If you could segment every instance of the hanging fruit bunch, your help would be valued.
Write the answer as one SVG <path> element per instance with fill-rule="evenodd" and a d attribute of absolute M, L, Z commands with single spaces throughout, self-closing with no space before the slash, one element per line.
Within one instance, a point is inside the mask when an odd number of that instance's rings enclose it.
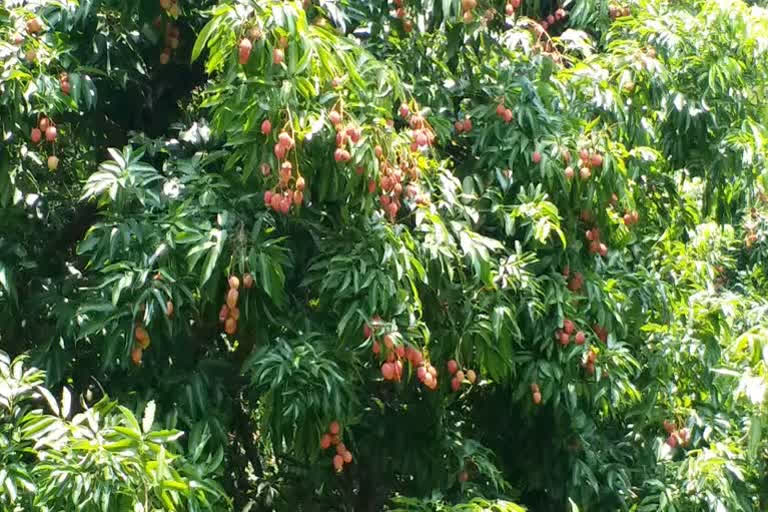
<path fill-rule="evenodd" d="M 264 192 L 264 203 L 267 208 L 284 215 L 288 214 L 294 205 L 297 209 L 303 202 L 304 198 L 305 180 L 299 173 L 298 167 L 294 172 L 294 166 L 287 158 L 290 151 L 295 148 L 295 141 L 287 131 L 283 130 L 279 135 L 273 150 L 279 164 L 279 169 L 276 186 Z M 262 123 L 261 130 L 263 135 L 268 136 L 271 132 L 271 123 L 268 119 Z M 271 169 L 268 163 L 263 163 L 261 170 L 265 178 L 271 176 Z"/>
<path fill-rule="evenodd" d="M 342 441 L 341 427 L 338 421 L 334 421 L 329 424 L 328 430 L 322 437 L 320 443 L 320 448 L 325 451 L 334 445 L 336 453 L 332 458 L 332 462 L 335 472 L 342 472 L 344 465 L 352 463 L 353 458 L 352 453 Z"/>
<path fill-rule="evenodd" d="M 456 392 L 460 391 L 462 385 L 467 381 L 471 385 L 475 383 L 477 377 L 475 371 L 471 369 L 466 369 L 466 371 L 461 370 L 457 361 L 452 359 L 445 363 L 449 374 L 453 376 L 451 380 L 451 387 L 452 391 Z"/>
<path fill-rule="evenodd" d="M 231 275 L 228 280 L 229 289 L 226 294 L 225 303 L 221 306 L 219 314 L 219 321 L 223 323 L 225 332 L 229 335 L 233 335 L 237 331 L 238 321 L 240 317 L 240 311 L 238 307 L 240 280 L 237 276 Z"/>
<path fill-rule="evenodd" d="M 160 6 L 166 16 L 161 15 L 157 16 L 153 23 L 156 30 L 164 30 L 164 47 L 160 55 L 159 61 L 162 66 L 168 64 L 181 43 L 179 26 L 171 20 L 177 20 L 181 13 L 178 0 L 160 0 Z"/>
<path fill-rule="evenodd" d="M 52 154 L 48 157 L 47 162 L 48 169 L 51 171 L 55 171 L 59 165 L 59 159 L 55 153 L 55 143 L 58 137 L 58 131 L 55 124 L 50 118 L 44 116 L 39 118 L 36 127 L 31 130 L 30 135 L 30 141 L 34 144 L 40 144 L 45 137 L 45 142 L 50 143 L 52 147 Z"/>
<path fill-rule="evenodd" d="M 142 361 L 143 352 L 150 346 L 151 340 L 146 328 L 143 323 L 137 322 L 134 328 L 134 335 L 135 343 L 131 353 L 131 359 L 134 365 L 140 365 Z"/>

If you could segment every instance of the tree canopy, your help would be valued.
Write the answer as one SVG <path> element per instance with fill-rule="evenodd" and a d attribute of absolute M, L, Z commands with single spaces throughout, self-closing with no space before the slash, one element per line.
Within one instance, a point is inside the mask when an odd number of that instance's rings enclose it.
<path fill-rule="evenodd" d="M 768 410 L 768 12 L 764 1 L 444 0 L 5 0 L 0 15 L 0 511 L 269 511 L 759 511 L 768 508 Z"/>

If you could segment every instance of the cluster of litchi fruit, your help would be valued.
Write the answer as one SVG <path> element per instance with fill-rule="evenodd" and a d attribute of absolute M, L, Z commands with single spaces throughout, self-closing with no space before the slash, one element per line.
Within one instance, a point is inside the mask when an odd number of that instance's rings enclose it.
<path fill-rule="evenodd" d="M 554 336 L 556 341 L 563 347 L 568 346 L 572 340 L 577 345 L 584 345 L 586 341 L 586 333 L 581 330 L 576 331 L 575 325 L 573 321 L 566 318 L 563 323 L 563 328 L 556 331 Z M 591 348 L 586 352 L 586 357 L 582 360 L 581 365 L 586 371 L 590 375 L 594 374 L 594 365 L 598 354 Z M 606 332 L 596 323 L 593 328 L 600 339 L 604 341 L 607 336 Z"/>
<path fill-rule="evenodd" d="M 438 374 L 437 369 L 428 362 L 426 362 L 420 366 L 418 366 L 416 374 L 418 379 L 424 386 L 433 391 L 437 389 L 438 383 Z"/>
<path fill-rule="evenodd" d="M 228 278 L 229 289 L 226 295 L 225 303 L 221 306 L 219 314 L 219 321 L 224 324 L 224 329 L 227 334 L 232 335 L 237 331 L 237 326 L 240 316 L 240 311 L 238 307 L 240 280 L 237 276 L 233 275 Z M 254 280 L 250 273 L 243 274 L 243 285 L 245 289 L 253 288 Z"/>
<path fill-rule="evenodd" d="M 261 39 L 263 35 L 261 30 L 257 27 L 253 27 L 248 30 L 248 35 L 241 40 L 238 46 L 238 58 L 239 64 L 244 65 L 247 63 L 250 57 L 253 43 Z"/>
<path fill-rule="evenodd" d="M 629 6 L 620 6 L 615 4 L 609 5 L 609 15 L 612 20 L 615 20 L 616 18 L 630 16 L 631 12 Z"/>
<path fill-rule="evenodd" d="M 506 123 L 510 123 L 513 118 L 513 114 L 511 110 L 505 106 L 504 100 L 498 102 L 496 109 L 496 115 L 500 118 Z"/>
<path fill-rule="evenodd" d="M 284 60 L 284 49 L 287 45 L 287 41 L 283 36 L 280 40 L 281 45 L 284 40 L 285 42 L 285 46 L 278 47 L 273 49 L 273 64 L 278 65 L 282 64 Z"/>
<path fill-rule="evenodd" d="M 626 211 L 623 217 L 623 221 L 626 226 L 629 227 L 635 224 L 639 221 L 639 216 L 637 211 Z"/>
<path fill-rule="evenodd" d="M 757 243 L 760 238 L 753 228 L 749 228 L 745 236 L 744 240 L 745 248 L 749 250 Z"/>
<path fill-rule="evenodd" d="M 293 164 L 285 158 L 288 152 L 296 146 L 294 140 L 285 130 L 278 135 L 278 140 L 274 147 L 274 153 L 280 163 L 277 186 L 273 189 L 264 192 L 264 202 L 266 207 L 279 213 L 288 214 L 293 204 L 298 207 L 302 204 L 304 198 L 303 194 L 306 184 L 304 179 L 297 171 L 294 179 Z M 261 132 L 268 137 L 272 129 L 270 120 L 264 120 L 261 126 Z M 266 163 L 262 163 L 261 168 L 262 176 L 267 177 L 271 175 L 271 167 Z"/>
<path fill-rule="evenodd" d="M 66 72 L 62 72 L 59 77 L 60 87 L 62 94 L 66 95 L 70 95 L 71 88 L 68 75 Z"/>
<path fill-rule="evenodd" d="M 677 429 L 676 425 L 668 420 L 664 420 L 663 425 L 665 431 L 669 434 L 666 443 L 670 448 L 674 448 L 679 445 L 685 447 L 689 445 L 690 441 L 690 432 L 687 428 Z"/>
<path fill-rule="evenodd" d="M 134 327 L 133 333 L 135 342 L 131 352 L 131 359 L 133 364 L 137 366 L 141 364 L 143 353 L 149 346 L 151 342 L 151 340 L 145 325 L 142 321 L 137 321 Z M 173 316 L 175 308 L 172 300 L 168 300 L 166 303 L 165 315 L 169 318 Z M 161 273 L 157 273 L 153 279 L 157 281 L 162 279 Z M 139 309 L 143 314 L 146 309 L 146 304 L 141 304 Z"/>
<path fill-rule="evenodd" d="M 400 116 L 407 121 L 411 129 L 411 143 L 410 147 L 413 152 L 422 150 L 432 145 L 435 139 L 434 133 L 429 127 L 425 119 L 418 111 L 412 112 L 410 108 L 406 103 L 400 104 L 399 112 Z"/>
<path fill-rule="evenodd" d="M 362 131 L 360 127 L 352 125 L 345 126 L 343 122 L 343 117 L 342 113 L 336 110 L 332 110 L 329 114 L 329 120 L 336 131 L 336 149 L 334 152 L 334 161 L 341 164 L 347 163 L 351 158 L 351 154 L 347 147 L 351 147 L 359 142 L 362 136 Z"/>
<path fill-rule="evenodd" d="M 288 45 L 288 40 L 286 36 L 281 36 L 277 42 L 277 47 L 273 49 L 273 65 L 279 65 L 283 63 L 285 55 L 284 52 Z"/>
<path fill-rule="evenodd" d="M 400 168 L 383 164 L 380 167 L 381 171 L 379 185 L 382 191 L 379 200 L 381 207 L 389 217 L 393 223 L 401 205 L 401 198 L 403 191 L 403 174 Z M 415 185 L 409 184 L 407 189 L 409 198 L 414 198 L 418 194 L 418 190 Z"/>
<path fill-rule="evenodd" d="M 163 10 L 165 10 L 168 15 L 176 19 L 180 14 L 180 9 L 178 5 L 178 0 L 160 0 L 160 5 Z"/>
<path fill-rule="evenodd" d="M 572 277 L 571 274 L 570 269 L 567 265 L 563 270 L 562 273 L 565 278 L 568 279 L 568 284 L 567 286 L 570 291 L 575 292 L 580 291 L 584 283 L 583 275 L 579 272 L 575 272 Z"/>
<path fill-rule="evenodd" d="M 598 227 L 594 227 L 585 232 L 585 237 L 589 242 L 588 249 L 591 254 L 598 254 L 604 258 L 607 254 L 607 247 L 601 240 L 601 235 L 600 231 Z"/>
<path fill-rule="evenodd" d="M 409 154 L 400 154 L 395 162 L 388 161 L 381 146 L 377 145 L 374 149 L 374 153 L 379 162 L 379 180 L 378 187 L 382 188 L 379 198 L 380 207 L 393 223 L 401 207 L 402 197 L 404 193 L 408 199 L 420 204 L 428 202 L 426 197 L 421 193 L 417 183 L 421 175 L 419 168 Z M 410 107 L 404 103 L 399 108 L 399 115 L 408 122 L 411 129 L 411 139 L 410 150 L 415 153 L 426 148 L 434 143 L 434 134 L 422 115 L 416 111 L 412 113 Z M 374 194 L 377 190 L 377 182 L 371 178 L 368 183 L 368 192 Z M 358 168 L 358 174 L 362 174 L 362 168 Z"/>
<path fill-rule="evenodd" d="M 329 424 L 328 430 L 322 437 L 320 443 L 321 450 L 326 450 L 335 445 L 336 454 L 332 458 L 332 463 L 336 472 L 341 472 L 345 464 L 351 463 L 353 459 L 352 454 L 341 440 L 341 428 L 338 421 L 334 421 Z"/>
<path fill-rule="evenodd" d="M 592 328 L 599 340 L 600 339 L 604 344 L 607 340 L 608 332 L 606 328 L 603 327 L 596 323 L 592 326 Z"/>
<path fill-rule="evenodd" d="M 519 8 L 521 4 L 521 0 L 508 0 L 505 6 L 505 15 L 510 16 L 514 15 L 515 10 Z"/>
<path fill-rule="evenodd" d="M 366 340 L 373 338 L 372 351 L 377 357 L 386 359 L 381 367 L 381 373 L 384 380 L 399 382 L 402 378 L 403 368 L 403 360 L 409 362 L 416 370 L 416 375 L 419 381 L 430 390 L 436 390 L 438 385 L 438 371 L 430 362 L 424 360 L 422 352 L 415 347 L 401 343 L 397 343 L 391 332 L 384 334 L 381 339 L 381 344 L 375 337 L 375 328 L 383 323 L 379 316 L 374 316 L 370 324 L 363 325 L 363 334 Z M 471 384 L 475 383 L 477 376 L 475 371 L 471 369 L 464 371 L 460 370 L 457 361 L 452 359 L 446 363 L 447 371 L 452 376 L 451 388 L 454 392 L 458 391 L 465 379 Z"/>
<path fill-rule="evenodd" d="M 472 130 L 473 126 L 471 119 L 469 117 L 465 117 L 463 120 L 459 120 L 455 121 L 454 125 L 455 129 L 458 134 L 464 133 L 468 133 Z"/>
<path fill-rule="evenodd" d="M 469 368 L 466 373 L 460 369 L 457 361 L 451 359 L 446 364 L 449 375 L 453 376 L 451 380 L 451 388 L 454 392 L 458 392 L 460 390 L 461 386 L 465 379 L 471 384 L 475 383 L 477 377 L 475 371 Z"/>
<path fill-rule="evenodd" d="M 131 359 L 133 364 L 137 366 L 141 364 L 143 353 L 149 346 L 151 342 L 150 337 L 143 323 L 138 322 L 134 328 L 134 335 L 135 343 L 131 353 Z"/>
<path fill-rule="evenodd" d="M 46 141 L 52 143 L 56 141 L 58 134 L 57 129 L 53 121 L 46 117 L 41 117 L 37 126 L 31 130 L 30 136 L 30 140 L 33 144 L 37 144 L 41 142 L 44 136 Z M 54 154 L 48 157 L 47 163 L 49 170 L 54 171 L 58 168 L 59 160 Z"/>
<path fill-rule="evenodd" d="M 386 160 L 381 146 L 376 145 L 374 152 L 379 160 L 379 186 L 382 192 L 379 197 L 380 206 L 388 216 L 393 223 L 401 206 L 401 201 L 404 191 L 407 198 L 420 204 L 427 200 L 420 194 L 420 190 L 416 183 L 420 177 L 420 172 L 417 166 L 411 162 L 403 160 L 393 165 Z M 368 186 L 369 193 L 375 193 L 377 189 L 375 180 L 370 180 Z M 411 182 L 405 185 L 406 178 Z"/>
<path fill-rule="evenodd" d="M 43 27 L 40 19 L 35 17 L 27 21 L 26 26 L 28 33 L 32 34 L 36 34 L 41 31 Z"/>
<path fill-rule="evenodd" d="M 395 346 L 393 338 L 391 334 L 385 334 L 381 340 L 386 348 L 386 359 L 380 368 L 383 379 L 398 382 L 402 379 L 403 366 L 402 359 L 405 358 L 413 364 L 419 364 L 414 361 L 421 361 L 422 357 L 421 352 L 410 347 L 406 347 L 402 344 Z M 375 339 L 372 348 L 374 354 L 378 356 L 381 354 L 381 346 Z"/>
<path fill-rule="evenodd" d="M 563 346 L 567 346 L 570 342 L 572 337 L 575 345 L 582 345 L 585 343 L 586 337 L 585 333 L 580 330 L 574 333 L 575 329 L 575 324 L 569 319 L 565 319 L 563 323 L 563 327 L 561 330 L 557 330 L 555 334 L 555 339 Z"/>
<path fill-rule="evenodd" d="M 592 175 L 592 169 L 602 168 L 603 158 L 599 153 L 594 152 L 590 152 L 586 149 L 582 149 L 580 152 L 580 165 L 579 176 L 582 181 L 588 181 Z M 564 174 L 567 180 L 571 180 L 575 175 L 574 169 L 569 165 L 564 169 Z M 567 164 L 570 163 L 571 158 L 569 153 L 566 149 L 562 153 L 563 159 Z"/>
<path fill-rule="evenodd" d="M 396 344 L 395 339 L 391 332 L 383 335 L 381 339 L 381 344 L 375 337 L 374 327 L 382 325 L 382 319 L 378 316 L 374 316 L 371 323 L 373 326 L 366 324 L 363 327 L 363 334 L 365 339 L 369 339 L 373 338 L 372 347 L 372 351 L 377 357 L 386 359 L 380 369 L 382 377 L 386 380 L 398 382 L 402 380 L 403 366 L 403 360 L 409 361 L 414 367 L 423 364 L 423 355 L 417 348 L 400 343 Z M 382 343 L 384 347 L 382 350 Z"/>
<path fill-rule="evenodd" d="M 477 4 L 477 0 L 461 0 L 462 11 L 463 15 L 463 19 L 465 23 L 470 23 L 474 18 L 473 12 Z"/>
<path fill-rule="evenodd" d="M 438 376 L 437 369 L 427 361 L 425 361 L 422 352 L 415 347 L 396 342 L 391 332 L 381 337 L 382 344 L 374 338 L 371 351 L 379 358 L 384 357 L 385 361 L 381 367 L 381 373 L 384 380 L 399 382 L 402 378 L 403 366 L 403 360 L 409 362 L 416 370 L 417 377 L 424 386 L 431 390 L 437 390 Z M 363 326 L 363 334 L 366 339 L 373 338 L 375 334 L 374 327 L 381 325 L 382 321 L 380 317 L 376 316 L 372 318 L 372 326 L 367 324 Z"/>
<path fill-rule="evenodd" d="M 174 51 L 178 49 L 180 42 L 180 32 L 178 27 L 173 23 L 166 23 L 165 32 L 165 46 L 162 52 L 161 52 L 159 60 L 161 65 L 166 65 L 170 60 Z M 162 18 L 158 17 L 155 21 L 155 26 L 159 29 L 162 24 Z"/>
<path fill-rule="evenodd" d="M 532 383 L 530 386 L 531 391 L 532 395 L 532 402 L 536 405 L 540 404 L 542 399 L 542 395 L 541 394 L 540 389 L 537 383 Z"/>
<path fill-rule="evenodd" d="M 244 65 L 249 61 L 254 42 L 260 40 L 263 36 L 262 31 L 257 27 L 252 27 L 248 32 L 247 37 L 243 37 L 238 44 L 238 60 L 239 64 Z M 277 41 L 277 45 L 273 50 L 272 55 L 273 65 L 279 65 L 283 63 L 285 56 L 285 49 L 288 45 L 288 40 L 285 36 L 281 36 Z"/>
<path fill-rule="evenodd" d="M 14 33 L 11 39 L 12 43 L 17 46 L 21 46 L 24 42 L 24 36 L 20 33 Z"/>
<path fill-rule="evenodd" d="M 561 8 L 558 8 L 554 13 L 549 15 L 545 18 L 541 20 L 539 24 L 541 28 L 545 31 L 556 23 L 566 18 L 568 12 Z"/>
<path fill-rule="evenodd" d="M 251 40 L 247 38 L 243 38 L 240 42 L 238 46 L 238 60 L 239 64 L 244 65 L 248 62 L 251 52 L 252 48 L 252 44 Z"/>
<path fill-rule="evenodd" d="M 164 48 L 160 55 L 159 59 L 160 65 L 166 65 L 170 60 L 175 50 L 177 50 L 180 44 L 180 31 L 177 25 L 169 20 L 167 23 L 161 15 L 154 18 L 153 25 L 157 31 L 161 30 L 165 22 Z M 167 15 L 173 18 L 177 18 L 180 13 L 177 0 L 161 0 L 160 4 Z"/>
<path fill-rule="evenodd" d="M 407 18 L 407 13 L 403 5 L 403 0 L 394 0 L 394 4 L 396 8 L 395 13 L 395 17 L 402 20 L 403 29 L 406 33 L 410 33 L 413 28 L 413 24 L 411 20 Z"/>
<path fill-rule="evenodd" d="M 581 363 L 582 368 L 584 368 L 588 375 L 593 375 L 595 372 L 595 363 L 597 358 L 597 354 L 592 347 L 586 354 L 584 358 Z"/>
<path fill-rule="evenodd" d="M 39 18 L 35 17 L 30 19 L 26 23 L 26 30 L 28 34 L 35 35 L 42 31 L 43 27 L 42 23 Z M 34 48 L 30 48 L 25 53 L 25 58 L 28 62 L 33 63 L 37 61 L 37 53 Z M 15 45 L 20 46 L 24 44 L 24 36 L 20 33 L 15 33 L 12 40 Z"/>

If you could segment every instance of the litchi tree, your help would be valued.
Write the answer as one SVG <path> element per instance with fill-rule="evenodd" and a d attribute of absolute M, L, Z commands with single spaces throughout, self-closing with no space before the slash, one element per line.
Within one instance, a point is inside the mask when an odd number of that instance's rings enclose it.
<path fill-rule="evenodd" d="M 17 2 L 0 9 L 0 127 L 0 342 L 0 461 L 0 501 L 1 507 L 65 508 L 87 494 L 83 510 L 132 507 L 136 510 L 763 510 L 768 499 L 765 435 L 767 215 L 768 11 L 742 2 L 454 0 L 332 1 L 267 0 L 66 2 Z M 58 474 L 48 458 L 74 463 L 89 432 L 109 439 L 119 483 L 109 484 L 98 464 L 76 468 L 88 485 L 55 497 Z"/>

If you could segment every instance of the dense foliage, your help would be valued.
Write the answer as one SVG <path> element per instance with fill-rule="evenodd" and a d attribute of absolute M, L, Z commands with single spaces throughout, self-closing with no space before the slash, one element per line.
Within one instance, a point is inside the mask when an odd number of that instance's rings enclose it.
<path fill-rule="evenodd" d="M 738 0 L 527 1 L 523 0 L 203 0 L 5 0 L 0 12 L 0 510 L 518 511 L 523 510 L 756 511 L 768 508 L 768 417 L 764 405 L 768 383 L 768 9 Z"/>

